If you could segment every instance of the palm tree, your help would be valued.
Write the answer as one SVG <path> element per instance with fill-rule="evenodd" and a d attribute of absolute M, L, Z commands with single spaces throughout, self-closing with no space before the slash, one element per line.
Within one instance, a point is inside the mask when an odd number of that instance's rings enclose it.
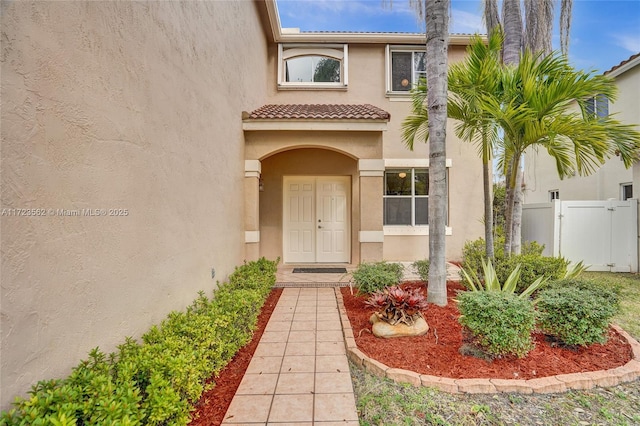
<path fill-rule="evenodd" d="M 428 121 L 428 131 L 432 136 L 429 140 L 429 203 L 428 207 L 429 227 L 429 257 L 428 302 L 444 307 L 447 303 L 446 280 L 445 236 L 446 232 L 446 209 L 448 202 L 446 183 L 446 142 L 448 53 L 450 0 L 409 0 L 409 3 L 420 19 L 425 19 L 426 33 L 426 54 L 429 59 L 426 65 L 426 76 L 431 88 L 427 91 L 425 109 L 432 119 Z M 388 0 L 391 5 L 394 0 Z"/>
<path fill-rule="evenodd" d="M 497 0 L 485 0 L 485 7 L 484 16 L 488 33 L 491 34 L 494 29 L 501 28 L 504 33 L 503 63 L 517 65 L 520 53 L 527 50 L 536 53 L 541 52 L 546 55 L 551 54 L 551 46 L 554 0 L 524 0 L 524 25 L 521 10 L 521 0 L 503 0 L 502 18 L 503 26 L 500 19 Z M 518 172 L 520 168 L 520 159 L 515 163 L 507 166 L 507 174 L 512 175 L 511 168 L 515 168 L 516 179 L 511 186 L 507 186 L 505 236 L 505 253 L 519 253 L 521 241 L 520 230 L 522 207 L 522 174 Z M 560 31 L 560 40 L 561 50 L 565 55 L 568 51 L 569 32 L 571 21 L 571 13 L 573 0 L 561 0 Z"/>
<path fill-rule="evenodd" d="M 508 165 L 518 164 L 526 149 L 545 149 L 555 160 L 560 179 L 573 174 L 587 175 L 593 172 L 612 156 L 619 155 L 626 166 L 630 167 L 637 158 L 640 151 L 640 132 L 635 131 L 632 126 L 624 125 L 609 117 L 600 119 L 587 108 L 587 100 L 600 93 L 610 99 L 615 99 L 617 89 L 612 80 L 604 76 L 574 70 L 569 64 L 565 56 L 555 53 L 549 55 L 533 54 L 528 51 L 520 55 L 518 66 L 507 66 L 502 68 L 500 83 L 500 96 L 486 96 L 483 100 L 483 109 L 494 118 L 504 133 L 504 148 L 498 159 L 500 168 L 505 172 L 507 187 L 513 187 L 519 170 Z M 576 102 L 579 110 L 574 109 Z"/>
<path fill-rule="evenodd" d="M 429 225 L 429 258 L 430 264 L 428 286 L 428 302 L 443 306 L 447 305 L 445 243 L 446 211 L 448 200 L 446 181 L 446 145 L 447 99 L 448 47 L 449 33 L 449 14 L 450 0 L 425 0 L 426 34 L 426 54 L 428 59 L 426 67 L 426 77 L 430 86 L 427 92 L 427 108 L 429 115 L 429 133 L 431 137 L 429 141 Z"/>
<path fill-rule="evenodd" d="M 500 66 L 498 56 L 501 40 L 500 35 L 492 34 L 486 47 L 479 37 L 468 47 L 468 57 L 464 62 L 451 66 L 449 73 L 448 117 L 457 120 L 455 134 L 463 140 L 476 142 L 487 170 L 492 149 L 497 143 L 502 149 L 498 161 L 507 179 L 507 187 L 513 186 L 517 179 L 518 170 L 508 165 L 518 164 L 526 148 L 545 149 L 555 160 L 560 178 L 578 173 L 586 176 L 593 172 L 608 158 L 618 154 L 628 168 L 640 153 L 640 133 L 628 125 L 623 125 L 609 117 L 600 119 L 588 107 L 587 100 L 597 94 L 602 94 L 610 99 L 615 99 L 616 87 L 609 78 L 574 70 L 563 56 L 556 54 L 545 56 L 528 52 L 519 56 L 518 66 Z M 413 148 L 414 140 L 428 140 L 430 115 L 423 102 L 426 90 L 422 84 L 414 91 L 412 114 L 403 121 L 403 139 L 409 148 Z M 500 143 L 496 126 L 502 129 L 505 138 Z M 485 181 L 485 211 L 489 192 Z M 485 222 L 485 234 L 491 225 Z M 487 244 L 487 254 L 491 252 Z"/>
<path fill-rule="evenodd" d="M 482 109 L 483 98 L 487 96 L 497 96 L 500 67 L 500 52 L 502 44 L 502 35 L 497 31 L 489 38 L 488 45 L 477 35 L 467 49 L 467 56 L 464 62 L 451 65 L 448 74 L 449 96 L 447 110 L 449 118 L 456 120 L 455 133 L 462 140 L 476 143 L 483 162 L 484 210 L 485 239 L 487 256 L 493 259 L 493 212 L 491 196 L 491 176 L 490 165 L 493 151 L 498 139 L 497 127 L 493 118 Z M 428 139 L 428 112 L 424 102 L 426 97 L 427 90 L 425 82 L 421 81 L 412 94 L 412 112 L 403 123 L 403 140 L 409 149 L 413 149 L 414 141 Z"/>

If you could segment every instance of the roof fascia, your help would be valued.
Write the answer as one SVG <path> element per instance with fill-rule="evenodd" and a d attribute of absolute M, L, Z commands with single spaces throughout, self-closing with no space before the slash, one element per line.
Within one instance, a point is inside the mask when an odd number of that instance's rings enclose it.
<path fill-rule="evenodd" d="M 384 44 L 426 44 L 426 35 L 419 33 L 356 33 L 322 32 L 283 33 L 276 2 L 275 0 L 264 0 L 274 41 L 277 43 L 341 43 Z M 449 45 L 468 45 L 474 35 L 466 35 L 454 34 L 449 36 Z"/>
<path fill-rule="evenodd" d="M 361 120 L 302 120 L 298 119 L 294 120 L 257 120 L 245 119 L 243 122 L 243 130 L 246 131 L 378 131 L 387 131 L 387 120 L 369 120 L 365 121 Z"/>
<path fill-rule="evenodd" d="M 632 60 L 616 69 L 608 73 L 604 74 L 608 76 L 614 78 L 622 74 L 640 64 L 640 55 Z"/>

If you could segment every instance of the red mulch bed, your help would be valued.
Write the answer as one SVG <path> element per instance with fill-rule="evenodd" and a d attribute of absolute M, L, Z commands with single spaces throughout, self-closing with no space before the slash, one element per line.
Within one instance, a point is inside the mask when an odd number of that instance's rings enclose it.
<path fill-rule="evenodd" d="M 196 410 L 192 414 L 192 420 L 189 424 L 195 426 L 210 426 L 220 425 L 255 351 L 259 341 L 282 292 L 282 288 L 273 288 L 267 299 L 258 318 L 257 327 L 251 341 L 243 347 L 239 351 L 224 369 L 216 376 L 209 380 L 215 382 L 215 387 L 208 391 L 204 392 L 196 406 Z"/>
<path fill-rule="evenodd" d="M 613 329 L 609 329 L 609 339 L 605 345 L 595 344 L 585 348 L 570 349 L 551 345 L 540 332 L 534 335 L 535 347 L 526 357 L 520 359 L 513 357 L 496 359 L 490 362 L 476 357 L 460 354 L 459 350 L 463 343 L 462 328 L 458 321 L 459 314 L 456 304 L 451 299 L 455 297 L 457 291 L 465 289 L 459 283 L 449 282 L 447 288 L 449 302 L 446 307 L 431 305 L 424 314 L 430 329 L 425 336 L 384 339 L 373 336 L 369 319 L 373 311 L 364 306 L 365 297 L 352 296 L 348 288 L 342 288 L 344 302 L 359 349 L 368 356 L 393 368 L 399 368 L 426 374 L 451 378 L 482 378 L 529 379 L 561 374 L 600 370 L 614 368 L 625 364 L 632 358 L 631 346 Z M 421 282 L 404 283 L 403 285 L 425 289 L 425 284 Z"/>
<path fill-rule="evenodd" d="M 369 321 L 372 311 L 364 306 L 364 297 L 352 296 L 348 288 L 342 288 L 344 302 L 359 348 L 367 355 L 391 367 L 414 371 L 419 373 L 454 378 L 484 378 L 527 379 L 560 374 L 608 369 L 623 365 L 631 359 L 632 353 L 629 344 L 614 330 L 609 330 L 609 341 L 604 345 L 597 344 L 575 350 L 551 346 L 540 333 L 534 336 L 536 346 L 524 359 L 504 358 L 489 362 L 470 356 L 463 356 L 458 351 L 462 344 L 462 329 L 457 320 L 459 315 L 455 302 L 451 301 L 458 290 L 465 290 L 460 284 L 451 281 L 447 285 L 449 301 L 447 307 L 430 306 L 424 314 L 430 328 L 425 336 L 405 338 L 385 339 L 373 337 Z M 283 289 L 273 289 L 259 315 L 257 328 L 250 343 L 244 346 L 218 376 L 212 378 L 216 386 L 203 394 L 193 413 L 190 425 L 197 426 L 220 425 L 247 368 L 273 310 Z M 423 282 L 404 283 L 404 285 L 426 289 Z"/>

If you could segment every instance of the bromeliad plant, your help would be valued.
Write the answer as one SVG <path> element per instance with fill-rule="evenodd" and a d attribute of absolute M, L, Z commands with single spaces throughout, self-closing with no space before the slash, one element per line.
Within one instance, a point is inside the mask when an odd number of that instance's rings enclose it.
<path fill-rule="evenodd" d="M 419 318 L 423 318 L 421 311 L 425 310 L 428 306 L 426 297 L 421 293 L 419 289 L 409 289 L 405 290 L 397 286 L 392 286 L 371 294 L 365 304 L 372 307 L 376 310 L 375 314 L 379 319 L 392 325 L 400 324 L 413 325 Z"/>

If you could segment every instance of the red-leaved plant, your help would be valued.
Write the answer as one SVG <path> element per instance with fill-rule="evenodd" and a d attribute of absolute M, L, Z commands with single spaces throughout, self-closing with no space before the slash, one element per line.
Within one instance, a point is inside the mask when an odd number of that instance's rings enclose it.
<path fill-rule="evenodd" d="M 417 319 L 422 317 L 421 311 L 426 309 L 428 305 L 426 298 L 418 289 L 409 289 L 405 290 L 397 286 L 392 286 L 376 292 L 372 293 L 369 298 L 365 302 L 366 305 L 372 307 L 376 310 L 375 314 L 379 319 L 392 325 L 403 323 L 407 325 L 413 325 Z"/>

